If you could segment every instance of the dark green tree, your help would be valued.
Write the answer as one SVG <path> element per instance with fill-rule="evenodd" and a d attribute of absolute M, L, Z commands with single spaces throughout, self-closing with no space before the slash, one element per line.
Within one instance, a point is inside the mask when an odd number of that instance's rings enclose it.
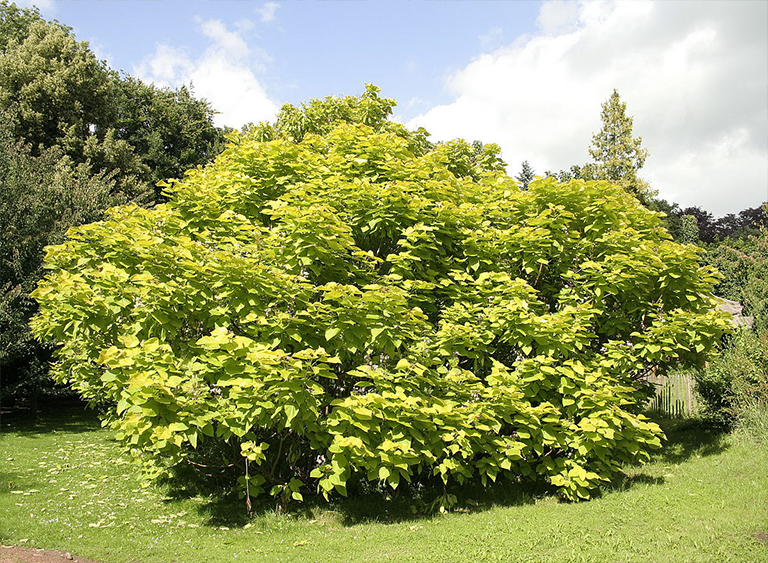
<path fill-rule="evenodd" d="M 719 240 L 717 225 L 716 219 L 713 214 L 697 206 L 693 206 L 685 208 L 681 212 L 681 216 L 690 216 L 695 217 L 699 232 L 699 238 L 702 243 L 713 243 Z"/>
<path fill-rule="evenodd" d="M 94 171 L 113 174 L 116 190 L 131 198 L 148 193 L 148 203 L 158 199 L 159 191 L 153 189 L 157 181 L 181 175 L 182 170 L 207 162 L 223 148 L 223 132 L 212 124 L 213 111 L 205 100 L 195 99 L 189 89 L 158 89 L 129 76 L 121 76 L 96 58 L 86 42 L 78 42 L 69 28 L 56 22 L 46 22 L 36 10 L 21 10 L 7 2 L 0 5 L 1 31 L 7 33 L 0 42 L 0 108 L 14 137 L 31 145 L 33 154 L 38 155 L 47 148 L 58 147 L 76 163 L 88 162 Z"/>
<path fill-rule="evenodd" d="M 662 213 L 662 223 L 674 240 L 678 242 L 682 241 L 681 237 L 683 228 L 682 215 L 681 211 L 677 203 L 671 203 L 663 199 L 655 197 L 650 199 L 646 205 L 650 210 Z"/>
<path fill-rule="evenodd" d="M 42 247 L 60 241 L 68 227 L 97 220 L 108 206 L 129 199 L 147 206 L 161 199 L 157 181 L 180 176 L 185 170 L 207 162 L 222 150 L 224 133 L 212 124 L 213 111 L 205 100 L 196 100 L 189 89 L 160 89 L 110 70 L 103 61 L 98 60 L 85 42 L 78 42 L 68 26 L 44 20 L 37 9 L 22 9 L 4 0 L 0 2 L 0 168 L 2 208 L 0 212 L 0 291 L 0 367 L 4 379 L 2 397 L 36 394 L 45 379 L 50 348 L 34 340 L 25 325 L 37 306 L 28 296 L 41 276 Z"/>
<path fill-rule="evenodd" d="M 85 42 L 78 42 L 67 28 L 39 20 L 31 23 L 24 38 L 10 40 L 0 58 L 0 106 L 13 137 L 31 145 L 32 155 L 39 155 L 49 148 L 58 147 L 75 162 L 89 162 L 96 171 L 115 172 L 116 188 L 130 196 L 137 196 L 147 187 L 140 179 L 148 173 L 148 169 L 128 143 L 117 138 L 112 126 L 117 115 L 115 101 L 119 88 L 103 62 L 98 61 Z"/>
<path fill-rule="evenodd" d="M 130 76 L 124 76 L 119 79 L 113 75 L 118 84 L 117 115 L 113 125 L 117 139 L 130 145 L 146 167 L 146 173 L 141 179 L 155 187 L 155 201 L 161 200 L 160 189 L 156 186 L 159 181 L 171 178 L 180 178 L 185 170 L 212 160 L 224 148 L 224 132 L 212 125 L 213 111 L 207 101 L 195 98 L 190 88 L 182 87 L 177 90 L 156 88 Z"/>
<path fill-rule="evenodd" d="M 106 206 L 119 202 L 111 193 L 114 182 L 102 174 L 94 175 L 86 164 L 75 164 L 58 149 L 46 149 L 39 155 L 33 155 L 30 147 L 14 140 L 11 134 L 0 124 L 0 258 L 0 392 L 0 402 L 12 396 L 16 398 L 27 397 L 34 401 L 42 388 L 52 389 L 47 379 L 47 364 L 53 348 L 36 340 L 26 324 L 38 306 L 29 294 L 42 276 L 43 247 L 61 242 L 68 227 L 100 219 Z"/>
<path fill-rule="evenodd" d="M 756 235 L 736 236 L 727 238 L 718 245 L 710 244 L 704 257 L 705 262 L 718 268 L 723 276 L 715 290 L 720 296 L 740 302 L 743 306 L 743 314 L 753 318 L 752 326 L 744 328 L 723 346 L 722 355 L 714 360 L 711 365 L 694 373 L 698 391 L 702 397 L 708 415 L 714 420 L 728 425 L 739 424 L 749 428 L 751 418 L 753 431 L 764 428 L 765 413 L 768 406 L 768 229 L 762 227 Z"/>

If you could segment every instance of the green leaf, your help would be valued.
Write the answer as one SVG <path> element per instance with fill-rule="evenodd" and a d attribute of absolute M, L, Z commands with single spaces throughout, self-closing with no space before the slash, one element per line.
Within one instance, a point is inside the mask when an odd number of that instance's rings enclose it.
<path fill-rule="evenodd" d="M 328 341 L 332 340 L 334 337 L 340 333 L 341 329 L 340 329 L 336 327 L 329 327 L 325 332 L 325 339 Z"/>
<path fill-rule="evenodd" d="M 285 413 L 286 417 L 285 423 L 286 427 L 290 425 L 292 421 L 297 417 L 299 413 L 299 409 L 295 406 L 290 404 L 284 406 L 283 409 Z"/>

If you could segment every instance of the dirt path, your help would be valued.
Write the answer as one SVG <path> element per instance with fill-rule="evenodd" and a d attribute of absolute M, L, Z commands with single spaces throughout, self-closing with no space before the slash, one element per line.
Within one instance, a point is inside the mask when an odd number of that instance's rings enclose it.
<path fill-rule="evenodd" d="M 93 561 L 74 556 L 69 553 L 64 551 L 42 550 L 31 548 L 26 548 L 11 546 L 0 546 L 0 563 L 97 563 Z"/>

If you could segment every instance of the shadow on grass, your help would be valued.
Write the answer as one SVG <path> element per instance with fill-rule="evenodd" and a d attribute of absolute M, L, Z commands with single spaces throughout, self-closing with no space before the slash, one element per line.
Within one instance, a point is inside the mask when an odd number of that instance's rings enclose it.
<path fill-rule="evenodd" d="M 330 519 L 344 526 L 375 522 L 389 524 L 419 521 L 440 515 L 440 506 L 448 494 L 455 496 L 455 503 L 448 509 L 458 512 L 481 512 L 497 506 L 517 506 L 531 504 L 554 493 L 552 487 L 526 482 L 501 481 L 485 488 L 478 483 L 445 488 L 440 484 L 400 486 L 396 492 L 365 481 L 348 482 L 348 497 L 336 495 L 328 503 L 322 497 L 306 494 L 304 502 L 290 502 L 287 507 L 281 505 L 272 497 L 265 495 L 251 498 L 251 515 L 246 509 L 246 499 L 230 492 L 232 480 L 227 489 L 222 482 L 207 482 L 206 487 L 207 495 L 202 492 L 200 481 L 177 475 L 163 484 L 170 503 L 192 498 L 198 498 L 198 512 L 212 526 L 240 527 L 246 524 L 257 522 L 261 517 L 284 514 L 285 517 L 296 520 L 315 520 Z M 221 486 L 211 494 L 210 484 Z"/>
<path fill-rule="evenodd" d="M 308 498 L 302 503 L 291 502 L 287 507 L 290 519 L 308 519 L 330 518 L 343 525 L 349 526 L 367 522 L 394 523 L 410 522 L 432 518 L 439 513 L 440 499 L 445 494 L 456 495 L 456 503 L 451 509 L 455 511 L 481 512 L 500 506 L 508 507 L 533 504 L 552 495 L 553 489 L 544 485 L 521 482 L 501 481 L 489 487 L 473 484 L 445 489 L 439 484 L 402 488 L 395 492 L 382 490 L 365 482 L 350 484 L 348 498 L 336 497 L 329 503 L 320 498 Z M 252 512 L 248 514 L 245 499 L 231 492 L 237 476 L 230 475 L 224 479 L 210 478 L 202 481 L 190 474 L 185 478 L 181 474 L 163 485 L 172 503 L 195 497 L 198 510 L 211 526 L 240 527 L 250 522 L 256 523 L 261 516 L 278 513 L 283 509 L 268 495 L 252 498 Z M 32 437 L 54 432 L 92 432 L 100 428 L 97 414 L 82 403 L 69 401 L 51 405 L 39 412 L 37 417 L 23 411 L 3 412 L 1 433 Z M 693 458 L 719 454 L 729 447 L 725 433 L 699 420 L 657 420 L 668 437 L 662 449 L 653 456 L 655 461 L 671 465 L 679 464 Z M 658 485 L 664 483 L 663 478 L 638 473 L 618 479 L 607 491 L 622 491 L 641 485 Z M 6 475 L 2 479 L 12 481 L 13 475 Z"/>
<path fill-rule="evenodd" d="M 675 419 L 655 418 L 655 422 L 660 425 L 666 436 L 666 440 L 662 442 L 662 449 L 652 455 L 652 460 L 666 465 L 677 465 L 695 457 L 703 457 L 720 454 L 729 447 L 725 430 L 700 419 Z M 646 474 L 630 472 L 630 475 L 620 475 L 610 484 L 609 491 L 626 491 L 636 485 L 659 485 L 665 482 L 664 478 Z"/>
<path fill-rule="evenodd" d="M 728 448 L 727 432 L 700 419 L 660 419 L 655 421 L 663 428 L 668 440 L 662 444 L 662 449 L 653 456 L 654 460 L 669 464 L 678 464 L 695 457 L 703 457 L 720 454 Z"/>
<path fill-rule="evenodd" d="M 329 503 L 320 498 L 308 498 L 302 503 L 291 503 L 285 516 L 295 520 L 320 520 L 329 517 L 345 527 L 366 523 L 394 524 L 427 520 L 440 516 L 439 505 L 435 506 L 433 502 L 438 501 L 443 491 L 404 492 L 400 495 L 390 495 L 379 492 L 355 493 L 351 491 L 347 498 L 335 498 Z M 457 496 L 457 504 L 449 509 L 455 512 L 482 512 L 497 506 L 520 506 L 534 503 L 552 492 L 529 485 L 509 483 L 497 485 L 483 489 L 479 486 L 448 490 Z M 260 517 L 281 514 L 281 507 L 271 498 L 252 499 L 252 513 L 248 515 L 244 498 L 228 497 L 211 497 L 198 508 L 199 513 L 206 518 L 209 525 L 216 526 L 240 527 Z M 182 497 L 172 495 L 171 502 Z"/>
<path fill-rule="evenodd" d="M 82 402 L 76 399 L 66 398 L 45 403 L 36 414 L 26 409 L 18 408 L 3 410 L 0 420 L 0 435 L 9 434 L 31 437 L 56 432 L 70 432 L 75 433 L 92 431 L 100 429 L 100 423 L 97 413 Z"/>
<path fill-rule="evenodd" d="M 366 482 L 349 483 L 349 497 L 334 497 L 330 503 L 320 498 L 307 498 L 303 503 L 289 503 L 287 518 L 312 520 L 330 517 L 344 526 L 350 526 L 368 522 L 393 523 L 412 522 L 432 518 L 439 514 L 440 497 L 447 493 L 455 495 L 457 503 L 450 510 L 461 512 L 482 512 L 499 506 L 508 507 L 533 504 L 550 496 L 555 503 L 553 488 L 541 483 L 501 481 L 488 487 L 472 484 L 445 489 L 439 484 L 406 487 L 394 492 L 382 490 Z M 204 498 L 198 509 L 211 526 L 240 527 L 262 516 L 280 513 L 283 508 L 271 497 L 265 495 L 251 499 L 252 509 L 250 517 L 247 512 L 245 499 L 224 491 L 231 487 L 232 480 L 220 483 L 220 493 L 204 497 L 195 479 L 175 479 L 167 484 L 171 502 L 193 497 Z M 728 442 L 723 431 L 698 420 L 662 420 L 657 420 L 667 437 L 662 449 L 653 456 L 654 461 L 670 465 L 676 465 L 694 457 L 716 455 L 728 448 Z M 618 477 L 604 492 L 624 491 L 640 485 L 662 485 L 664 478 L 641 473 L 635 473 Z"/>

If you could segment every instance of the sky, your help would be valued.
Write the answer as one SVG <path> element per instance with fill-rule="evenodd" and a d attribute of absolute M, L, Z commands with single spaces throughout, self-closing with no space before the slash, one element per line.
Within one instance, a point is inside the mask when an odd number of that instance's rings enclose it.
<path fill-rule="evenodd" d="M 511 174 L 517 174 L 524 159 L 540 174 L 590 162 L 588 151 L 592 135 L 600 129 L 600 107 L 617 88 L 650 155 L 639 174 L 665 199 L 684 207 L 697 205 L 719 217 L 768 202 L 768 3 L 764 0 L 561 1 L 415 0 L 291 0 L 279 1 L 218 0 L 22 0 L 19 5 L 37 5 L 44 17 L 69 25 L 109 66 L 161 86 L 189 85 L 216 110 L 215 124 L 239 128 L 248 122 L 271 121 L 283 103 L 295 104 L 329 95 L 361 94 L 367 81 L 381 87 L 382 95 L 398 100 L 393 117 L 412 128 L 425 127 L 436 141 L 460 138 L 498 144 Z"/>

